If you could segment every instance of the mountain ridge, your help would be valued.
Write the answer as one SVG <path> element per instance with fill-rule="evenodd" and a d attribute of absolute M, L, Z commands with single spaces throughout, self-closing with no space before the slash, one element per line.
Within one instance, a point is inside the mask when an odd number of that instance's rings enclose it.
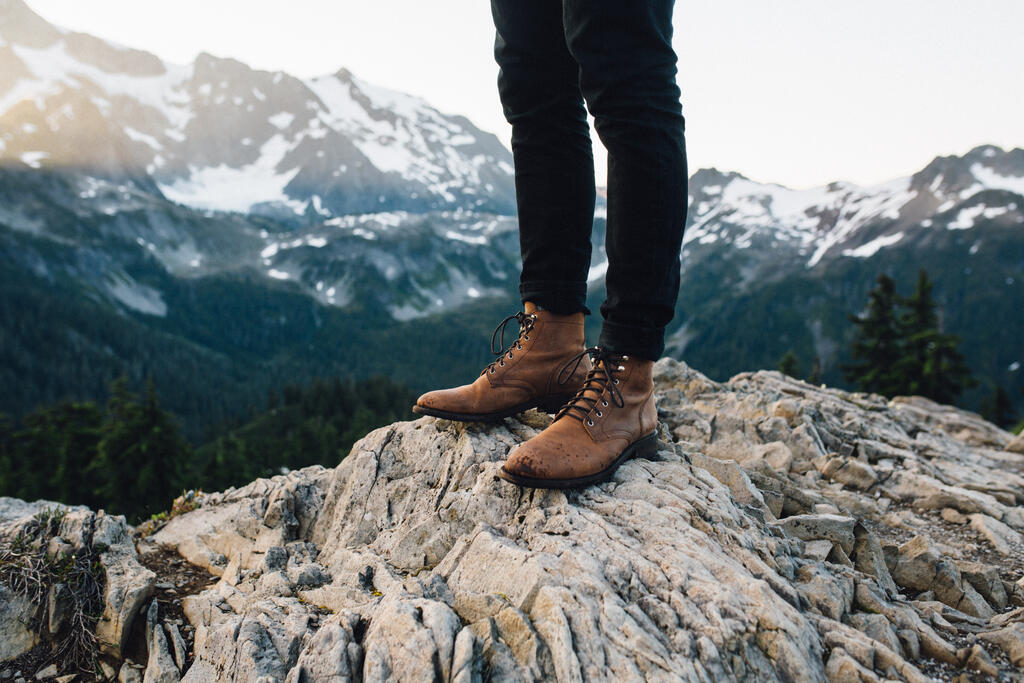
<path fill-rule="evenodd" d="M 177 340 L 195 369 L 225 357 L 250 403 L 260 402 L 271 382 L 267 370 L 285 364 L 300 376 L 390 370 L 417 389 L 468 380 L 475 364 L 486 362 L 485 344 L 453 339 L 447 331 L 477 329 L 517 305 L 515 287 L 520 267 L 510 152 L 495 138 L 414 98 L 364 83 L 344 69 L 311 80 L 253 70 L 239 61 L 202 55 L 175 75 L 156 57 L 141 57 L 98 39 L 53 28 L 19 1 L 10 3 L 0 26 L 0 91 L 0 124 L 0 257 L 6 294 L 4 380 L 33 390 L 0 406 L 19 415 L 36 402 L 72 395 L 97 397 L 111 378 L 47 370 L 40 349 L 69 360 L 89 349 L 87 365 L 108 370 L 110 349 L 118 348 L 137 383 L 153 370 L 162 375 L 161 394 L 179 393 L 171 368 L 160 368 L 166 340 Z M 969 364 L 984 384 L 964 397 L 964 405 L 979 405 L 981 394 L 1003 385 L 1015 401 L 1024 386 L 1019 309 L 1024 297 L 1024 150 L 981 145 L 959 156 L 938 156 L 916 173 L 865 188 L 842 180 L 806 190 L 753 181 L 733 171 L 701 169 L 692 175 L 677 314 L 667 331 L 669 354 L 696 363 L 717 380 L 753 367 L 769 367 L 791 349 L 806 370 L 818 360 L 822 380 L 838 385 L 852 331 L 846 316 L 862 305 L 878 272 L 889 272 L 904 290 L 921 267 L 930 271 L 945 331 L 962 336 Z M 394 356 L 420 353 L 401 339 L 424 333 L 449 340 L 446 358 L 427 374 L 409 369 Z M 596 312 L 604 296 L 606 208 L 602 199 L 596 208 L 588 304 Z M 198 403 L 208 404 L 213 387 L 234 384 L 218 372 L 218 384 L 201 383 L 169 405 L 192 421 Z M 139 343 L 125 349 L 82 320 L 86 312 Z M 45 321 L 18 306 L 19 296 L 59 315 Z M 451 318 L 483 315 L 482 325 Z M 588 335 L 596 336 L 597 316 L 588 320 Z M 460 143 L 464 132 L 485 147 Z"/>

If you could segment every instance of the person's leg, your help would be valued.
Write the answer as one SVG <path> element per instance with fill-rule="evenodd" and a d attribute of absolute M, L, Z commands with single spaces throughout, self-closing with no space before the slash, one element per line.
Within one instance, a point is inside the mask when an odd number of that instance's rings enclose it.
<path fill-rule="evenodd" d="M 676 83 L 676 55 L 671 45 L 673 0 L 563 0 L 564 28 L 569 50 L 580 66 L 580 85 L 601 140 L 608 151 L 608 211 L 606 244 L 609 266 L 606 277 L 607 297 L 600 308 L 604 319 L 599 346 L 618 353 L 657 361 L 664 349 L 664 329 L 673 317 L 680 279 L 679 256 L 687 209 L 687 166 L 679 87 Z"/>
<path fill-rule="evenodd" d="M 494 56 L 499 66 L 498 87 L 505 118 L 511 123 L 521 252 L 523 264 L 520 286 L 520 298 L 562 315 L 584 311 L 595 198 L 593 155 L 586 112 L 579 86 L 579 68 L 566 46 L 560 0 L 492 0 L 491 4 L 496 33 Z"/>
<path fill-rule="evenodd" d="M 581 389 L 556 415 L 550 426 L 512 451 L 498 476 L 523 487 L 576 488 L 608 479 L 622 462 L 634 456 L 647 456 L 657 450 L 657 420 L 652 370 L 664 347 L 664 327 L 672 319 L 679 283 L 679 256 L 687 204 L 687 179 L 682 115 L 675 78 L 677 60 L 671 45 L 672 0 L 563 0 L 565 34 L 570 52 L 580 65 L 580 85 L 609 156 L 607 247 L 609 263 L 606 300 L 601 307 L 604 320 L 599 346 L 586 350 L 594 362 Z"/>
<path fill-rule="evenodd" d="M 508 348 L 496 351 L 496 357 L 471 384 L 428 392 L 418 398 L 413 410 L 420 414 L 465 421 L 496 420 L 535 407 L 555 412 L 579 391 L 591 366 L 589 361 L 577 363 L 566 373 L 563 368 L 581 358 L 585 347 L 584 312 L 595 195 L 592 147 L 578 80 L 578 66 L 568 51 L 563 32 L 561 0 L 491 0 L 496 32 L 494 55 L 500 67 L 498 82 L 504 113 L 511 124 L 523 267 L 519 290 L 525 309 L 503 320 L 495 334 L 514 321 L 519 325 L 519 334 Z"/>

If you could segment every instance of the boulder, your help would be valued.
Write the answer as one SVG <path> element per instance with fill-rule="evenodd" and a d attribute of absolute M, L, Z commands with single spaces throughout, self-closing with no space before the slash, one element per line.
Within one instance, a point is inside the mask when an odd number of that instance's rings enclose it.
<path fill-rule="evenodd" d="M 99 552 L 99 560 L 105 576 L 104 610 L 96 626 L 96 634 L 105 652 L 116 655 L 122 654 L 133 622 L 142 607 L 152 595 L 156 575 L 138 562 L 136 549 L 123 516 L 112 517 L 99 512 L 94 523 L 93 548 Z"/>
<path fill-rule="evenodd" d="M 0 662 L 5 662 L 16 658 L 33 648 L 38 643 L 38 637 L 35 631 L 28 627 L 36 608 L 26 597 L 14 593 L 0 581 Z"/>
<path fill-rule="evenodd" d="M 492 424 L 464 424 L 426 417 L 373 430 L 333 469 L 310 467 L 193 499 L 197 509 L 175 516 L 147 540 L 220 578 L 204 589 L 161 576 L 161 606 L 174 589 L 189 624 L 163 619 L 151 597 L 155 577 L 141 566 L 124 520 L 79 508 L 67 509 L 56 536 L 39 547 L 53 555 L 94 548 L 108 577 L 101 631 L 112 643 L 100 665 L 123 680 L 251 681 L 586 680 L 898 680 L 923 683 L 927 660 L 1008 678 L 1018 653 L 1024 591 L 1014 554 L 1024 525 L 1024 480 L 1018 455 L 1002 449 L 1009 436 L 967 412 L 915 399 L 893 400 L 810 385 L 774 372 L 743 373 L 721 384 L 680 363 L 662 359 L 655 366 L 660 442 L 656 454 L 624 463 L 609 481 L 576 492 L 520 489 L 495 476 L 511 449 L 549 424 L 551 417 L 532 411 Z M 0 499 L 0 545 L 28 529 L 46 504 Z M 976 640 L 1007 651 L 1007 657 L 985 657 Z M 117 658 L 150 652 L 144 667 Z M 0 633 L 16 633 L 9 617 L 0 619 Z M 990 551 L 1001 540 L 1011 555 Z"/>
<path fill-rule="evenodd" d="M 806 541 L 810 540 L 825 539 L 831 541 L 842 549 L 847 555 L 853 551 L 855 540 L 854 528 L 856 524 L 856 519 L 846 516 L 834 514 L 806 514 L 787 517 L 779 522 L 779 526 L 789 535 Z"/>
<path fill-rule="evenodd" d="M 970 527 L 976 531 L 983 537 L 999 552 L 1005 555 L 1022 552 L 1022 535 L 1002 522 L 987 515 L 978 513 L 970 515 Z"/>
<path fill-rule="evenodd" d="M 1024 667 L 1024 623 L 1017 622 L 998 630 L 979 634 L 980 638 L 995 645 L 1004 651 L 1012 664 L 1017 667 Z"/>
<path fill-rule="evenodd" d="M 943 555 L 935 545 L 925 536 L 917 536 L 900 546 L 898 558 L 892 576 L 898 585 L 918 591 L 931 591 L 942 603 L 975 617 L 988 618 L 994 615 L 993 610 L 970 584 L 964 581 L 955 563 Z"/>

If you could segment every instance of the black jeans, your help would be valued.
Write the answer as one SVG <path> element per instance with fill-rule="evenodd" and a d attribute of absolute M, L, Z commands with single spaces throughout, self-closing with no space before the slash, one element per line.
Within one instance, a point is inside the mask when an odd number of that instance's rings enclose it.
<path fill-rule="evenodd" d="M 656 360 L 664 350 L 664 328 L 673 317 L 680 279 L 679 256 L 687 209 L 687 167 L 679 88 L 675 82 L 677 57 L 671 45 L 673 0 L 490 0 L 496 33 L 494 53 L 499 68 L 498 87 L 505 116 L 511 125 L 523 269 L 520 281 L 520 297 L 561 315 L 585 310 L 595 201 L 594 161 L 584 101 L 595 119 L 596 131 L 608 151 L 607 296 L 600 309 L 604 320 L 598 344 L 615 352 Z"/>

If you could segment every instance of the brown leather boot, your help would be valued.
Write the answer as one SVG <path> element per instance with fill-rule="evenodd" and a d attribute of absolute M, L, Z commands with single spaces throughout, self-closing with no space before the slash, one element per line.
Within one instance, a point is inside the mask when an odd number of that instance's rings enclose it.
<path fill-rule="evenodd" d="M 539 434 L 515 448 L 499 473 L 500 477 L 521 486 L 540 488 L 577 488 L 600 482 L 611 477 L 618 465 L 633 456 L 648 457 L 657 450 L 657 422 L 652 375 L 653 361 L 626 356 L 618 356 L 598 347 L 585 349 L 576 362 L 588 354 L 594 359 L 594 366 L 587 375 L 583 388 L 557 414 L 552 424 Z"/>
<path fill-rule="evenodd" d="M 575 368 L 559 376 L 559 371 L 570 364 L 584 349 L 584 314 L 558 315 L 538 308 L 531 302 L 524 302 L 524 311 L 508 317 L 499 324 L 492 335 L 492 352 L 498 357 L 484 369 L 473 383 L 449 389 L 431 391 L 419 397 L 413 411 L 420 414 L 462 421 L 486 421 L 497 420 L 537 407 L 550 412 L 558 411 L 582 386 L 591 363 Z M 520 325 L 519 337 L 502 352 L 503 338 L 496 349 L 494 342 L 499 333 L 503 336 L 505 326 L 515 319 Z"/>

